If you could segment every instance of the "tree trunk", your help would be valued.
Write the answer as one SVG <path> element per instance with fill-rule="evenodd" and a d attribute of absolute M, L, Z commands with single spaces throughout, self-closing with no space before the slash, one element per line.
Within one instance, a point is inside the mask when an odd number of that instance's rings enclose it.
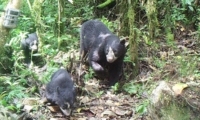
<path fill-rule="evenodd" d="M 129 1 L 128 6 L 128 21 L 130 34 L 129 35 L 129 44 L 130 46 L 129 51 L 130 49 L 129 53 L 131 57 L 131 61 L 135 63 L 134 69 L 133 72 L 133 76 L 136 76 L 138 73 L 138 47 L 137 43 L 138 37 L 138 32 L 136 28 L 135 21 L 135 13 L 137 12 L 135 8 L 136 8 L 136 6 L 137 2 L 132 0 L 132 1 L 133 2 Z"/>
<path fill-rule="evenodd" d="M 42 4 L 44 0 L 34 0 L 33 4 L 31 6 L 31 2 L 28 0 L 27 1 L 29 6 L 30 12 L 31 10 L 31 15 L 34 21 L 36 27 L 36 31 L 39 41 L 40 45 L 39 43 L 39 50 L 41 54 L 43 49 L 40 48 L 42 47 L 44 42 L 43 41 L 43 37 L 42 32 L 43 34 L 45 30 L 45 26 L 43 22 L 41 17 L 42 9 Z"/>
<path fill-rule="evenodd" d="M 136 12 L 137 5 L 137 1 L 131 0 L 122 0 L 124 1 L 119 0 L 117 1 L 121 8 L 120 9 L 120 14 L 122 14 L 121 28 L 119 35 L 129 36 L 129 48 L 127 52 L 128 52 L 128 56 L 130 56 L 130 59 L 135 65 L 132 71 L 133 71 L 133 77 L 135 77 L 138 73 L 138 47 L 137 43 L 138 37 L 138 31 L 135 23 L 135 19 L 136 15 L 135 15 L 137 11 Z"/>
<path fill-rule="evenodd" d="M 3 19 L 5 15 L 5 13 L 2 13 L 0 20 L 0 59 L 1 57 L 0 62 L 0 73 L 3 73 L 8 71 L 13 67 L 12 64 L 10 56 L 8 56 L 8 52 L 6 47 L 5 46 L 6 43 L 9 37 L 9 33 L 10 29 L 5 28 L 4 26 L 3 28 Z M 5 9 L 5 10 L 9 8 L 19 9 L 22 2 L 21 0 L 10 0 L 8 4 Z"/>
<path fill-rule="evenodd" d="M 157 0 L 147 0 L 147 2 L 145 6 L 145 9 L 148 21 L 149 36 L 149 37 L 152 42 L 154 38 L 155 36 L 156 38 L 156 27 L 158 26 L 157 13 L 157 8 L 156 3 L 157 5 Z"/>

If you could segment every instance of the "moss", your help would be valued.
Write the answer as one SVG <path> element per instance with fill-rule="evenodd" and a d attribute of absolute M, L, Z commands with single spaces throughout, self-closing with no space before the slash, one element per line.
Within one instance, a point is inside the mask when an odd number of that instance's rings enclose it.
<path fill-rule="evenodd" d="M 12 66 L 11 61 L 12 60 L 10 60 L 12 56 L 11 55 L 10 49 L 9 51 L 8 49 L 4 47 L 6 43 L 6 41 L 9 39 L 8 36 L 9 33 L 7 28 L 6 30 L 2 25 L 3 20 L 1 18 L 0 20 L 0 47 L 1 45 L 0 50 L 0 59 L 1 57 L 0 62 L 0 73 L 2 73 L 9 72 Z"/>
<path fill-rule="evenodd" d="M 184 105 L 176 104 L 178 103 L 174 102 L 165 106 L 161 109 L 161 116 L 162 114 L 161 120 L 189 120 L 190 118 L 190 112 L 188 108 Z"/>
<path fill-rule="evenodd" d="M 145 4 L 146 13 L 148 20 L 148 24 L 149 34 L 150 40 L 154 40 L 152 39 L 156 36 L 155 33 L 156 30 L 158 25 L 157 12 L 157 7 L 156 5 L 157 1 L 155 0 L 148 0 L 146 6 Z"/>
<path fill-rule="evenodd" d="M 153 90 L 151 98 L 152 99 L 151 103 L 148 108 L 149 115 L 150 115 L 152 119 L 161 120 L 198 120 L 200 119 L 199 110 L 199 100 L 198 98 L 199 94 L 199 89 L 195 90 L 190 90 L 190 87 L 184 90 L 184 91 L 181 96 L 175 96 L 173 92 L 170 92 L 171 90 L 167 83 L 163 84 L 163 82 L 161 86 L 161 84 L 154 90 Z M 159 96 L 159 100 L 157 99 Z M 192 93 L 192 98 L 191 96 Z"/>
<path fill-rule="evenodd" d="M 136 76 L 138 73 L 138 49 L 137 51 L 138 47 L 137 42 L 139 38 L 138 36 L 139 33 L 136 27 L 135 22 L 135 15 L 136 11 L 135 10 L 137 3 L 138 2 L 133 2 L 135 3 L 129 3 L 128 12 L 129 26 L 132 26 L 129 29 L 129 33 L 130 33 L 129 37 L 129 41 L 130 47 L 129 53 L 131 57 L 131 62 L 132 60 L 135 64 L 133 75 Z"/>

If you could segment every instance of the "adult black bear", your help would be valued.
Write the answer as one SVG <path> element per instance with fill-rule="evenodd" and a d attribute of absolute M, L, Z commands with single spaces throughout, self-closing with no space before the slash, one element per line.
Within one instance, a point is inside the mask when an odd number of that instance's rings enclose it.
<path fill-rule="evenodd" d="M 36 33 L 30 33 L 32 34 L 28 34 L 27 38 L 22 40 L 21 43 L 22 48 L 25 58 L 25 63 L 29 65 L 31 62 L 31 53 L 37 53 L 38 51 L 38 45 L 39 41 L 38 43 L 38 38 Z"/>
<path fill-rule="evenodd" d="M 51 78 L 51 80 L 46 86 L 46 97 L 49 102 L 57 104 L 61 109 L 66 116 L 67 114 L 67 116 L 71 114 L 71 108 L 73 108 L 73 105 L 75 101 L 76 94 L 74 84 L 68 73 L 65 69 L 60 69 L 54 73 Z"/>
<path fill-rule="evenodd" d="M 125 45 L 125 40 L 120 41 L 120 39 L 115 35 L 101 22 L 97 20 L 90 20 L 82 24 L 80 35 L 80 49 L 81 59 L 88 57 L 88 60 L 90 65 L 97 74 L 101 77 L 105 75 L 105 73 L 107 73 L 109 82 L 110 85 L 114 85 L 120 78 L 121 72 L 122 74 L 123 60 L 126 52 Z"/>

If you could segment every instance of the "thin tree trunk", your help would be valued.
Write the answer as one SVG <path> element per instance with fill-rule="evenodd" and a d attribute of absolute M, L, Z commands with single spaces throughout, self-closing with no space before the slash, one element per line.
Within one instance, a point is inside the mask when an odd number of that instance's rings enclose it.
<path fill-rule="evenodd" d="M 135 21 L 135 13 L 138 11 L 135 11 L 136 6 L 137 2 L 135 1 L 133 2 L 129 1 L 128 6 L 128 21 L 129 21 L 128 23 L 130 27 L 129 28 L 129 42 L 130 46 L 129 51 L 130 49 L 129 53 L 131 57 L 131 61 L 135 63 L 135 66 L 133 71 L 133 75 L 136 76 L 138 73 L 138 47 L 137 43 L 138 37 L 138 32 L 136 28 Z"/>
<path fill-rule="evenodd" d="M 3 26 L 3 19 L 5 15 L 5 13 L 2 13 L 0 20 L 0 73 L 3 73 L 11 68 L 9 67 L 12 67 L 12 62 L 9 62 L 11 58 L 8 57 L 6 52 L 6 48 L 4 47 L 6 42 L 9 35 L 9 31 L 11 30 L 4 27 Z M 22 1 L 23 0 L 10 0 L 8 4 L 5 9 L 5 10 L 9 8 L 19 9 L 21 5 Z"/>
<path fill-rule="evenodd" d="M 118 2 L 120 9 L 120 14 L 122 15 L 121 17 L 122 19 L 120 27 L 120 35 L 129 36 L 129 51 L 128 49 L 127 53 L 130 57 L 130 59 L 135 65 L 132 71 L 133 71 L 133 77 L 135 77 L 138 73 L 138 47 L 137 43 L 138 37 L 139 36 L 138 33 L 137 28 L 135 24 L 137 22 L 135 22 L 137 10 L 136 11 L 137 5 L 137 1 L 133 0 L 122 0 L 124 1 L 119 0 L 116 2 Z"/>

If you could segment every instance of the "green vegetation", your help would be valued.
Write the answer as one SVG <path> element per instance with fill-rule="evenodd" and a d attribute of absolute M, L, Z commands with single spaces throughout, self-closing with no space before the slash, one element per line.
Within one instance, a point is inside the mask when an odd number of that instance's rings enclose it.
<path fill-rule="evenodd" d="M 79 41 L 80 25 L 85 21 L 91 19 L 98 19 L 105 23 L 111 31 L 118 35 L 127 42 L 127 53 L 124 60 L 124 75 L 121 81 L 110 88 L 106 88 L 102 85 L 97 86 L 93 86 L 95 90 L 94 94 L 89 94 L 93 99 L 104 97 L 103 100 L 108 100 L 111 95 L 105 96 L 110 89 L 113 96 L 118 94 L 126 99 L 126 95 L 131 96 L 131 99 L 137 99 L 137 103 L 130 103 L 131 107 L 136 112 L 131 114 L 140 116 L 148 114 L 147 107 L 149 103 L 148 97 L 158 81 L 163 80 L 173 83 L 180 82 L 199 82 L 200 76 L 200 64 L 199 49 L 200 43 L 199 39 L 200 33 L 200 9 L 198 0 L 179 0 L 175 1 L 157 0 L 149 0 L 135 1 L 131 0 L 125 1 L 115 1 L 116 5 L 110 9 L 108 3 L 102 4 L 101 0 L 73 0 L 73 4 L 65 0 L 44 0 L 41 5 L 39 0 L 23 0 L 23 4 L 20 10 L 22 14 L 18 22 L 18 27 L 10 31 L 10 35 L 7 39 L 6 44 L 2 47 L 7 50 L 8 55 L 0 58 L 4 61 L 9 60 L 13 63 L 8 64 L 10 70 L 6 70 L 5 73 L 0 73 L 0 119 L 8 119 L 10 113 L 16 113 L 9 118 L 14 119 L 22 110 L 22 101 L 26 98 L 40 98 L 40 91 L 46 83 L 50 80 L 52 73 L 61 67 L 67 68 L 75 81 L 81 76 L 78 76 L 79 52 L 80 45 Z M 20 46 L 21 41 L 27 34 L 37 31 L 40 41 L 38 53 L 33 55 L 42 57 L 40 61 L 27 68 L 23 62 L 24 56 Z M 174 104 L 170 104 L 170 107 L 163 111 L 163 119 L 171 119 L 170 115 L 177 116 L 173 119 L 188 120 L 190 116 L 187 109 L 180 109 Z M 94 79 L 94 71 L 89 67 L 83 70 L 85 73 L 82 78 L 85 83 Z M 0 0 L 0 11 L 4 9 L 7 4 L 8 0 Z M 87 90 L 77 84 L 76 88 L 81 88 L 82 91 Z M 118 105 L 117 100 L 112 98 L 114 105 Z M 112 2 L 115 0 L 107 0 L 107 2 Z M 102 106 L 98 109 L 104 109 Z M 100 11 L 97 7 L 101 7 Z M 114 14 L 116 18 L 112 16 Z M 4 65 L 2 61 L 0 63 Z M 89 93 L 90 91 L 85 92 Z"/>
<path fill-rule="evenodd" d="M 177 120 L 186 120 L 190 119 L 189 110 L 190 109 L 186 107 L 188 106 L 181 105 L 177 105 L 177 103 L 173 102 L 175 103 L 167 104 L 169 105 L 165 106 L 167 108 L 164 108 L 161 112 L 163 117 L 161 118 L 164 120 L 172 119 Z"/>

